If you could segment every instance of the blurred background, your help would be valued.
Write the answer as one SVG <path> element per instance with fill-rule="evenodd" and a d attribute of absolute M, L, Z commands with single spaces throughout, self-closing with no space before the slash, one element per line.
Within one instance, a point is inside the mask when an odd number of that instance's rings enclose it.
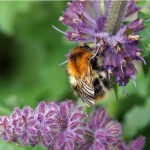
<path fill-rule="evenodd" d="M 73 94 L 69 84 L 66 72 L 66 65 L 58 66 L 61 62 L 66 60 L 65 54 L 77 44 L 75 43 L 65 40 L 64 35 L 53 29 L 52 26 L 53 25 L 64 31 L 67 29 L 58 20 L 59 17 L 66 8 L 66 1 L 57 2 L 53 1 L 41 2 L 18 2 L 0 2 L 0 115 L 10 115 L 14 108 L 15 107 L 23 108 L 24 106 L 28 106 L 35 108 L 40 101 L 44 100 L 48 102 L 54 100 L 59 102 L 68 99 L 77 99 Z M 105 107 L 110 115 L 117 120 L 123 123 L 123 138 L 127 141 L 135 138 L 139 135 L 144 135 L 146 138 L 146 145 L 144 150 L 150 150 L 150 72 L 149 74 L 150 57 L 148 57 L 148 51 L 150 51 L 150 24 L 148 21 L 146 30 L 141 32 L 141 36 L 149 35 L 142 39 L 145 41 L 140 45 L 142 49 L 146 50 L 147 54 L 145 53 L 147 64 L 146 66 L 137 63 L 138 74 L 137 77 L 137 87 L 135 88 L 132 80 L 126 88 L 128 95 L 123 94 L 123 89 L 119 87 L 118 96 L 118 102 L 116 99 L 113 90 L 102 103 L 96 105 Z M 7 143 L 0 141 L 0 150 L 4 149 L 11 150 L 22 150 L 29 149 L 40 150 L 45 148 L 39 146 L 34 148 L 29 147 L 23 147 L 19 144 Z M 150 9 L 144 6 L 150 6 L 148 1 L 142 1 L 138 4 L 143 7 L 141 17 L 149 19 Z M 92 111 L 88 109 L 89 112 Z"/>

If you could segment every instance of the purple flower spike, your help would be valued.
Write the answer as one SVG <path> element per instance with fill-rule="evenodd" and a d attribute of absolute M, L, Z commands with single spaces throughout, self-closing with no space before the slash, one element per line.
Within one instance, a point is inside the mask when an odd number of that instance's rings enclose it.
<path fill-rule="evenodd" d="M 84 142 L 84 138 L 86 123 L 85 125 L 84 120 L 87 116 L 87 115 L 83 113 L 83 109 L 84 108 L 75 106 L 71 101 L 65 101 L 67 102 L 62 102 L 59 106 L 56 102 L 51 102 L 48 104 L 44 103 L 46 102 L 41 102 L 34 111 L 30 107 L 26 107 L 22 110 L 18 108 L 15 109 L 10 117 L 4 116 L 0 117 L 0 135 L 5 141 L 14 142 L 18 142 L 20 141 L 22 145 L 26 146 L 27 145 L 31 145 L 32 147 L 38 145 L 41 140 L 42 144 L 48 149 L 56 150 L 60 149 L 73 150 L 78 148 L 76 147 L 81 147 Z"/>
<path fill-rule="evenodd" d="M 30 145 L 33 147 L 37 145 L 42 143 L 48 150 L 111 150 L 117 148 L 119 148 L 115 150 L 141 150 L 145 143 L 145 139 L 141 136 L 134 141 L 130 142 L 128 146 L 120 140 L 121 130 L 121 125 L 117 122 L 111 119 L 107 114 L 104 108 L 100 108 L 92 114 L 88 120 L 86 124 L 84 119 L 87 119 L 87 115 L 83 113 L 83 108 L 75 106 L 71 101 L 66 101 L 59 104 L 55 103 L 56 102 L 51 102 L 47 104 L 44 102 L 39 103 L 39 104 L 35 110 L 33 110 L 29 107 L 26 107 L 22 110 L 18 108 L 15 109 L 10 117 L 4 116 L 0 116 L 0 136 L 4 140 L 10 142 L 20 142 L 23 146 Z"/>
<path fill-rule="evenodd" d="M 136 60 L 140 61 L 144 61 L 141 55 L 141 51 L 138 47 L 140 35 L 139 37 L 138 32 L 144 29 L 143 25 L 143 21 L 137 18 L 126 25 L 124 25 L 124 21 L 115 34 L 111 35 L 105 32 L 106 23 L 111 6 L 111 1 L 104 1 L 105 8 L 102 8 L 102 1 L 80 1 L 74 0 L 68 3 L 68 7 L 64 13 L 59 20 L 65 25 L 69 27 L 69 30 L 65 32 L 66 38 L 71 41 L 81 42 L 84 44 L 88 44 L 92 45 L 92 49 L 95 50 L 95 56 L 99 56 L 102 61 L 101 65 L 105 68 L 109 78 L 111 73 L 114 76 L 120 87 L 121 86 L 125 86 L 130 80 L 134 78 L 134 84 L 135 82 L 135 76 L 137 72 L 132 62 Z M 123 21 L 127 17 L 140 10 L 140 7 L 135 6 L 136 2 L 133 0 L 129 0 L 126 9 L 126 13 L 124 14 Z M 132 66 L 132 70 L 129 66 L 130 63 Z"/>
<path fill-rule="evenodd" d="M 144 148 L 145 142 L 145 138 L 143 136 L 139 136 L 138 138 L 133 141 L 128 144 L 130 145 L 127 145 L 123 142 L 119 143 L 117 146 L 117 150 L 142 150 L 143 146 Z"/>
<path fill-rule="evenodd" d="M 83 147 L 83 149 L 87 149 L 87 148 L 91 150 L 112 150 L 115 146 L 120 140 L 121 129 L 121 125 L 117 122 L 113 121 L 112 119 L 108 117 L 104 108 L 99 108 L 89 119 L 88 124 L 88 128 L 86 134 L 86 138 L 87 140 Z"/>

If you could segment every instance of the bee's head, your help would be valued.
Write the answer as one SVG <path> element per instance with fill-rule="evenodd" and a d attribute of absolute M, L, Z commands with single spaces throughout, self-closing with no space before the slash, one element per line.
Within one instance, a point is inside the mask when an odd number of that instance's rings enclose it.
<path fill-rule="evenodd" d="M 78 64 L 82 65 L 81 62 L 86 61 L 84 62 L 88 62 L 92 56 L 93 55 L 91 51 L 88 51 L 90 50 L 85 48 L 87 47 L 78 47 L 76 48 L 67 55 L 69 60 L 76 64 L 80 63 Z"/>
<path fill-rule="evenodd" d="M 78 51 L 80 52 L 73 53 L 71 54 L 69 59 L 73 62 L 77 64 L 82 58 L 84 54 L 85 53 Z"/>

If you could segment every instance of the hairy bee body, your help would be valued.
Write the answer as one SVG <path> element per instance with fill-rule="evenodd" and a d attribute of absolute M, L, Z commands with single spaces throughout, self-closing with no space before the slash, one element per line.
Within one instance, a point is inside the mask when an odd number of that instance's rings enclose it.
<path fill-rule="evenodd" d="M 103 98 L 105 94 L 111 87 L 111 85 L 110 80 L 107 79 L 105 69 L 101 66 L 101 62 L 100 58 L 96 56 L 94 57 L 93 58 L 94 55 L 90 48 L 87 46 L 80 46 L 73 49 L 70 53 L 68 61 L 68 67 L 67 71 L 69 76 L 70 83 L 72 87 L 76 92 L 83 102 L 85 102 L 88 106 L 92 106 L 97 99 Z"/>

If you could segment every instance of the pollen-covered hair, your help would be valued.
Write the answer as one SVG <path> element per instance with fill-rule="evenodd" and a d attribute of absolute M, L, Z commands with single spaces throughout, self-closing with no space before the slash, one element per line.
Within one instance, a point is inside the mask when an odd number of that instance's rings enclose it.
<path fill-rule="evenodd" d="M 77 47 L 72 51 L 71 51 L 69 55 L 68 66 L 68 70 L 70 74 L 71 75 L 76 77 L 81 78 L 87 73 L 89 65 L 88 66 L 91 57 L 93 56 L 93 52 L 91 50 L 88 46 L 79 46 L 81 47 Z"/>

